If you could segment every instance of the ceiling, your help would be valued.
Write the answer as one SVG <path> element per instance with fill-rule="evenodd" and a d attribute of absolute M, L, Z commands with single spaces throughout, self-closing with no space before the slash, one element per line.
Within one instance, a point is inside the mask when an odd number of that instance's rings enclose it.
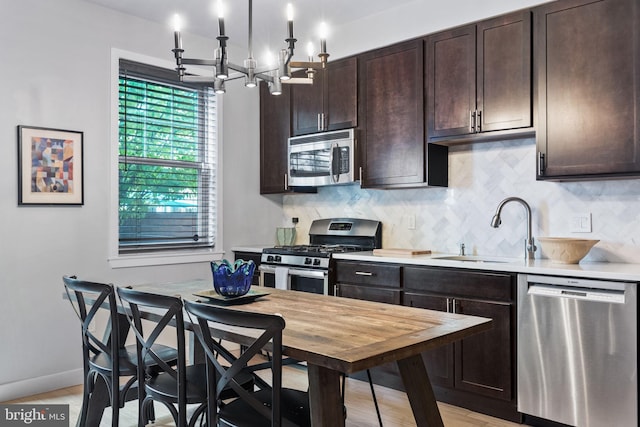
<path fill-rule="evenodd" d="M 331 53 L 331 28 L 336 28 L 370 15 L 374 15 L 417 0 L 254 0 L 253 5 L 253 43 L 254 57 L 258 58 L 267 48 L 273 52 L 286 47 L 284 40 L 287 34 L 286 11 L 286 3 L 292 3 L 294 10 L 294 36 L 298 39 L 296 56 L 304 55 L 308 41 L 319 47 L 317 29 L 321 21 L 325 21 L 329 29 L 327 40 L 327 50 Z M 163 24 L 171 31 L 173 17 L 177 12 L 181 16 L 183 34 L 196 34 L 204 37 L 215 38 L 218 34 L 216 0 L 83 0 L 88 2 Z M 225 28 L 231 45 L 247 47 L 248 41 L 248 0 L 224 0 L 225 14 Z M 183 35 L 185 50 L 188 50 L 188 39 Z"/>

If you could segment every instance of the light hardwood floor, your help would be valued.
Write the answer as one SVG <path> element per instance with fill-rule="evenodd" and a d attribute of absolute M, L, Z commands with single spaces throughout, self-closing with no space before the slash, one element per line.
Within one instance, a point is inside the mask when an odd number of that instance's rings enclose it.
<path fill-rule="evenodd" d="M 378 423 L 368 383 L 352 379 L 347 379 L 345 390 L 345 404 L 347 408 L 346 427 L 376 427 Z M 409 404 L 405 394 L 392 389 L 379 386 L 375 386 L 376 393 L 382 414 L 384 427 L 410 427 L 415 425 Z M 439 407 L 446 427 L 515 427 L 520 425 L 495 418 L 439 402 Z M 70 404 L 70 425 L 75 425 L 81 405 L 82 386 L 75 386 L 62 389 L 3 403 L 64 404 Z M 283 377 L 283 385 L 287 387 L 306 389 L 306 370 L 294 367 L 285 367 L 285 373 Z M 135 402 L 129 402 L 122 411 L 120 417 L 120 425 L 124 427 L 136 427 L 137 408 Z M 156 405 L 157 420 L 153 425 L 157 427 L 166 427 L 174 425 L 169 413 L 160 405 Z M 110 426 L 110 411 L 106 409 L 101 425 L 106 427 Z"/>

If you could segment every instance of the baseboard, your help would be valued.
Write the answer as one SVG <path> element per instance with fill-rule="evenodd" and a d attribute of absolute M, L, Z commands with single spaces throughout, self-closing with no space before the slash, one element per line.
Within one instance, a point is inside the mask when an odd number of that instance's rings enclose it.
<path fill-rule="evenodd" d="M 82 384 L 83 372 L 82 368 L 55 374 L 8 383 L 0 385 L 0 402 L 4 402 L 17 399 L 24 397 L 47 392 L 75 385 Z"/>

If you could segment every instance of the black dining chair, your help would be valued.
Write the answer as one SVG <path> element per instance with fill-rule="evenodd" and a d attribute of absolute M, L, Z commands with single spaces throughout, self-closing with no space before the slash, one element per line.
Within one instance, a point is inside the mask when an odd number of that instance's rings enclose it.
<path fill-rule="evenodd" d="M 111 406 L 112 418 L 112 426 L 117 427 L 119 423 L 119 410 L 124 407 L 125 403 L 138 397 L 137 388 L 138 364 L 136 345 L 124 346 L 129 325 L 119 314 L 113 285 L 80 280 L 73 276 L 64 276 L 63 281 L 68 298 L 81 323 L 82 348 L 84 377 L 82 406 L 78 425 L 82 427 L 92 425 L 97 420 L 87 420 L 90 402 L 94 405 L 98 405 L 94 393 L 98 381 L 103 381 L 108 391 L 108 402 L 104 402 L 104 406 Z M 176 364 L 177 352 L 170 347 L 158 345 L 153 349 L 163 363 Z M 97 315 L 102 308 L 108 316 L 103 328 L 98 329 Z M 146 416 L 149 420 L 154 418 L 152 406 Z M 148 367 L 153 368 L 154 362 L 149 360 Z M 121 384 L 122 377 L 129 377 Z"/>
<path fill-rule="evenodd" d="M 193 426 L 206 415 L 207 401 L 207 382 L 206 363 L 187 364 L 186 357 L 185 326 L 182 300 L 178 297 L 148 293 L 128 288 L 118 288 L 117 292 L 137 339 L 139 368 L 138 373 L 138 381 L 143 387 L 144 391 L 140 396 L 139 425 L 144 426 L 148 420 L 144 418 L 151 402 L 159 402 L 168 408 L 177 427 Z M 167 337 L 170 333 L 175 339 L 178 357 L 176 365 L 165 364 L 153 349 L 158 337 L 162 334 Z M 244 389 L 253 389 L 253 376 L 248 372 L 239 373 L 239 382 Z M 155 376 L 145 375 L 148 360 L 153 360 L 157 365 Z M 144 331 L 144 317 L 153 323 L 148 331 Z M 223 393 L 227 399 L 235 396 L 235 391 L 228 389 Z M 186 405 L 198 405 L 189 417 Z M 173 333 L 167 332 L 172 327 Z"/>
<path fill-rule="evenodd" d="M 285 321 L 281 316 L 235 310 L 199 302 L 185 301 L 185 309 L 192 320 L 194 332 L 203 348 L 207 358 L 207 379 L 209 390 L 209 402 L 208 417 L 212 426 L 241 427 L 278 427 L 284 425 L 311 426 L 311 421 L 309 400 L 307 392 L 282 387 L 282 332 L 285 327 Z M 251 362 L 266 347 L 272 356 L 269 364 L 271 375 L 271 382 L 257 381 L 255 391 L 250 392 L 243 389 L 237 379 L 237 374 L 245 370 L 257 369 Z M 221 391 L 230 386 L 239 396 L 233 400 L 227 402 L 221 395 Z M 239 350 L 229 349 L 230 344 L 235 346 L 239 345 Z M 237 333 L 230 333 L 229 329 L 234 329 Z"/>

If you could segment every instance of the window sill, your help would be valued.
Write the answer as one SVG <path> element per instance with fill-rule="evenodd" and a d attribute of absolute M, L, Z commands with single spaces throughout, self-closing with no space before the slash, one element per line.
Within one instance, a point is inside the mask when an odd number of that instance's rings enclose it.
<path fill-rule="evenodd" d="M 112 268 L 125 268 L 164 265 L 183 264 L 216 261 L 222 259 L 223 252 L 217 252 L 213 251 L 182 253 L 178 252 L 157 254 L 159 253 L 139 255 L 119 255 L 109 258 L 108 261 Z"/>

